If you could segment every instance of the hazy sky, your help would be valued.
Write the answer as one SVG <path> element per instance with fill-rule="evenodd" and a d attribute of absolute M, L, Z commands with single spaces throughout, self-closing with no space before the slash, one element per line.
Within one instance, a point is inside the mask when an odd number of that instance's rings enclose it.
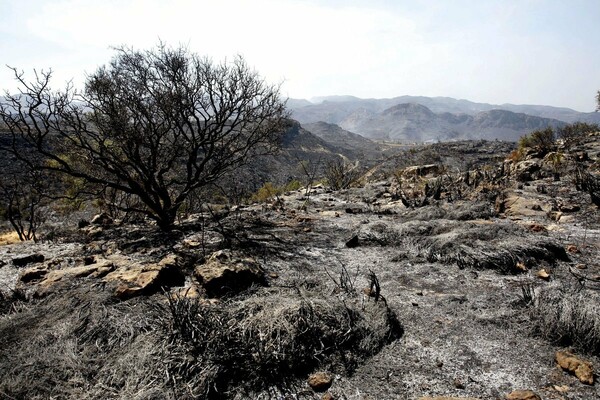
<path fill-rule="evenodd" d="M 139 48 L 153 47 L 160 40 L 172 45 L 184 44 L 197 53 L 210 56 L 217 61 L 240 54 L 272 83 L 282 82 L 283 95 L 299 98 L 337 94 L 378 98 L 405 95 L 446 96 L 490 103 L 541 104 L 570 107 L 580 111 L 594 111 L 594 95 L 600 88 L 600 0 L 439 0 L 435 1 L 403 0 L 198 0 L 96 0 L 0 0 L 0 88 L 14 90 L 15 84 L 10 71 L 4 65 L 14 66 L 29 72 L 34 68 L 53 68 L 55 78 L 53 87 L 60 88 L 70 78 L 79 86 L 86 75 L 111 59 L 111 46 L 130 45 Z"/>

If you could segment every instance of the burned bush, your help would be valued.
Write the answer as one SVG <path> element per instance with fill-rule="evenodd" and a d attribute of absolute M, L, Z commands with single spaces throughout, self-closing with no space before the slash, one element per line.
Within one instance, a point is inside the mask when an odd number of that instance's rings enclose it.
<path fill-rule="evenodd" d="M 205 398 L 222 398 L 223 393 L 243 392 L 249 395 L 274 388 L 284 391 L 299 378 L 318 367 L 325 367 L 340 372 L 351 372 L 365 359 L 375 354 L 385 345 L 401 336 L 402 328 L 394 313 L 382 302 L 369 302 L 362 308 L 358 299 L 339 300 L 334 298 L 327 298 L 314 292 L 281 289 L 259 292 L 245 299 L 232 299 L 227 305 L 203 306 L 196 299 L 169 298 L 174 340 L 189 346 L 191 356 L 195 361 L 190 365 L 173 363 L 169 367 L 184 374 L 182 378 Z"/>
<path fill-rule="evenodd" d="M 532 311 L 532 319 L 534 323 L 535 333 L 544 338 L 564 346 L 572 346 L 576 349 L 596 355 L 600 354 L 600 297 L 596 291 L 588 290 L 577 290 L 568 287 L 561 290 L 555 289 L 549 289 L 541 291 L 536 300 L 536 304 Z"/>

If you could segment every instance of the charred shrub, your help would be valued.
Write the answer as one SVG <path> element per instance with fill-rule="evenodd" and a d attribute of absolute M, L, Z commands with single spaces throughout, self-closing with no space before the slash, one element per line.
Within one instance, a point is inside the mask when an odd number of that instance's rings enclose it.
<path fill-rule="evenodd" d="M 326 366 L 331 369 L 346 372 L 354 370 L 360 362 L 375 354 L 386 344 L 401 336 L 402 328 L 394 313 L 382 302 L 367 302 L 362 309 L 359 299 L 348 299 L 326 298 L 316 293 L 306 292 L 269 290 L 258 292 L 245 299 L 234 299 L 219 305 L 200 305 L 197 300 L 173 297 L 169 298 L 174 340 L 189 348 L 189 355 L 196 361 L 184 369 L 175 364 L 170 365 L 172 370 L 188 372 L 182 378 L 195 388 L 195 392 L 207 398 L 222 398 L 222 393 L 233 391 L 251 394 L 275 387 L 283 390 L 293 384 L 297 378 L 318 367 Z"/>

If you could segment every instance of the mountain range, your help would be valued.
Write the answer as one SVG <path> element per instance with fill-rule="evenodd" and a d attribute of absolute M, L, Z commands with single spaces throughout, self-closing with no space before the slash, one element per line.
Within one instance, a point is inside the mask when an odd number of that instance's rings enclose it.
<path fill-rule="evenodd" d="M 514 141 L 526 133 L 549 126 L 558 127 L 577 121 L 592 123 L 600 123 L 600 113 L 583 113 L 567 108 L 538 105 L 515 105 L 509 104 L 495 105 L 443 97 L 404 96 L 387 99 L 362 99 L 351 96 L 330 96 L 308 100 L 301 99 L 288 99 L 288 106 L 292 112 L 292 117 L 304 125 L 319 122 L 335 124 L 346 130 L 357 133 L 367 138 L 409 142 L 441 141 L 471 139 L 496 139 Z"/>

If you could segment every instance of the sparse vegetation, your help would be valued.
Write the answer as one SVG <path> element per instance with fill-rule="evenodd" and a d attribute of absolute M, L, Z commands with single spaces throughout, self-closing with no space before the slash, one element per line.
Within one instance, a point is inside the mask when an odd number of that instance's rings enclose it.
<path fill-rule="evenodd" d="M 37 241 L 38 237 L 37 235 L 38 229 L 45 219 L 47 210 L 45 210 L 45 206 L 50 202 L 49 193 L 49 184 L 47 175 L 39 171 L 29 171 L 26 169 L 17 173 L 6 171 L 0 177 L 0 200 L 2 204 L 3 218 L 8 220 L 21 241 L 32 240 Z"/>
<path fill-rule="evenodd" d="M 566 148 L 569 149 L 580 141 L 583 135 L 594 132 L 600 131 L 600 127 L 596 124 L 592 124 L 581 122 L 575 122 L 575 123 L 567 125 L 557 130 L 557 137 L 563 141 Z"/>
<path fill-rule="evenodd" d="M 548 153 L 554 149 L 555 143 L 555 133 L 553 128 L 549 127 L 544 129 L 534 131 L 527 135 L 523 136 L 519 139 L 519 150 L 523 151 L 527 148 L 532 149 L 544 155 Z"/>
<path fill-rule="evenodd" d="M 325 168 L 325 177 L 330 188 L 334 190 L 346 189 L 356 182 L 359 179 L 361 172 L 358 165 L 352 165 L 345 161 L 340 159 L 328 162 Z"/>

